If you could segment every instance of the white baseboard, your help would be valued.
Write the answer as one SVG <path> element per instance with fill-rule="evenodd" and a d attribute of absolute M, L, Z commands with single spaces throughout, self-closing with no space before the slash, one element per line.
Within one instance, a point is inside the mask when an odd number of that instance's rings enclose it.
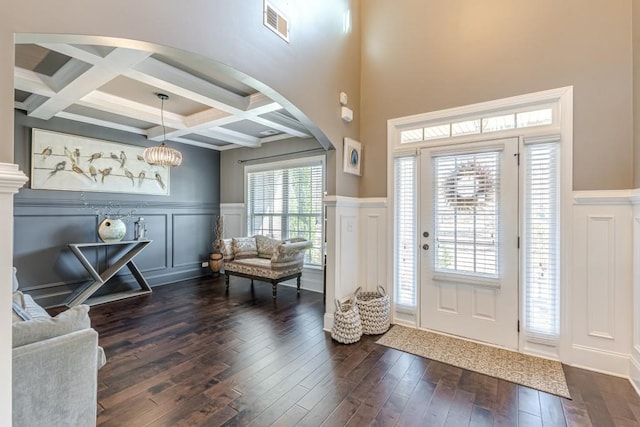
<path fill-rule="evenodd" d="M 572 345 L 572 361 L 570 365 L 576 367 L 619 377 L 630 378 L 630 355 L 621 353 L 608 351 L 579 345 Z"/>
<path fill-rule="evenodd" d="M 640 361 L 636 360 L 636 358 L 633 353 L 629 359 L 629 371 L 630 369 L 629 379 L 637 394 L 640 395 Z"/>

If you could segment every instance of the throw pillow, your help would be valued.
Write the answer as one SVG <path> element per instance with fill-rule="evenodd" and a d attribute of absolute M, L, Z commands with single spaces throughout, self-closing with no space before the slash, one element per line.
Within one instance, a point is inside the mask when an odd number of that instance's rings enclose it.
<path fill-rule="evenodd" d="M 276 248 L 282 241 L 265 236 L 259 235 L 255 236 L 258 257 L 263 258 L 271 258 Z"/>
<path fill-rule="evenodd" d="M 226 261 L 232 261 L 234 258 L 234 254 L 232 244 L 232 239 L 228 238 L 230 239 L 220 239 L 219 242 L 220 249 L 223 255 L 223 259 Z"/>
<path fill-rule="evenodd" d="M 25 303 L 23 295 L 21 291 L 15 291 L 12 295 L 12 322 L 15 322 L 32 319 L 26 311 L 25 308 Z"/>
<path fill-rule="evenodd" d="M 52 318 L 39 318 L 26 321 L 13 323 L 12 327 L 13 335 L 13 347 L 17 347 L 63 335 L 77 331 L 90 328 L 90 319 L 88 315 L 89 310 L 89 306 L 85 305 L 78 305 L 63 312 Z"/>
<path fill-rule="evenodd" d="M 258 255 L 256 243 L 256 239 L 252 237 L 246 237 L 242 238 L 232 238 L 232 245 L 235 258 L 239 259 L 256 257 Z"/>

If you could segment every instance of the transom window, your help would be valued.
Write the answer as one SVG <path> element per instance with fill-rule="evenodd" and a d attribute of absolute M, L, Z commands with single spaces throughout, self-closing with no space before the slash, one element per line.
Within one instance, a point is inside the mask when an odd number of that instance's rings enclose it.
<path fill-rule="evenodd" d="M 448 122 L 416 129 L 404 130 L 400 132 L 400 140 L 401 144 L 405 144 L 477 134 L 481 134 L 504 131 L 514 129 L 526 128 L 553 124 L 553 107 L 537 108 L 537 109 L 506 113 L 502 112 L 473 119 L 469 119 Z"/>

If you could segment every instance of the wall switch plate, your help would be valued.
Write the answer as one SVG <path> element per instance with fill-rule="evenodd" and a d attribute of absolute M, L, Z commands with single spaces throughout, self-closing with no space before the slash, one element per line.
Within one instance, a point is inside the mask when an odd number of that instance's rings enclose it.
<path fill-rule="evenodd" d="M 341 92 L 339 96 L 340 104 L 343 105 L 347 105 L 348 101 L 348 97 L 346 93 L 345 92 Z"/>
<path fill-rule="evenodd" d="M 205 261 L 201 263 L 201 267 L 206 268 L 204 267 L 208 267 L 208 261 Z"/>

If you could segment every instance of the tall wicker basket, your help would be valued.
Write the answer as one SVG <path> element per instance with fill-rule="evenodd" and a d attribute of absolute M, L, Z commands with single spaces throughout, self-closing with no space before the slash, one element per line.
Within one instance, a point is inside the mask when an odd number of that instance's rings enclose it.
<path fill-rule="evenodd" d="M 334 314 L 334 323 L 331 333 L 331 337 L 338 342 L 346 344 L 354 343 L 360 340 L 362 332 L 361 322 L 356 298 L 354 298 L 342 303 L 336 298 L 336 310 Z"/>
<path fill-rule="evenodd" d="M 390 298 L 383 287 L 378 286 L 378 292 L 362 292 L 359 286 L 355 293 L 355 296 L 359 310 L 363 334 L 370 335 L 376 335 L 384 333 L 390 328 Z"/>

